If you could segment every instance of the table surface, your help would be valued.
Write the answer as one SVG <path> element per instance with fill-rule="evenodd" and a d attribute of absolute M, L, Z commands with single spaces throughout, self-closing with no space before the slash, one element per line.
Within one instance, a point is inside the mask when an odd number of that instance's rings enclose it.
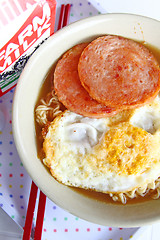
<path fill-rule="evenodd" d="M 160 20 L 160 16 L 159 12 L 160 2 L 159 0 L 134 0 L 130 1 L 126 0 L 111 0 L 113 1 L 105 0 L 92 0 L 88 1 L 84 0 L 79 1 L 75 0 L 68 1 L 66 0 L 58 0 L 57 7 L 58 11 L 60 4 L 65 3 L 69 3 L 76 4 L 80 6 L 87 4 L 92 4 L 93 8 L 96 8 L 93 11 L 94 14 L 99 11 L 102 13 L 113 13 L 115 12 L 132 13 L 150 17 Z M 11 239 L 21 239 L 22 235 L 22 228 L 17 225 L 12 219 L 12 218 L 5 213 L 3 209 L 0 208 L 0 239 L 6 240 Z M 141 233 L 142 234 L 128 235 L 128 238 L 124 237 L 123 238 L 123 234 L 115 237 L 110 235 L 105 238 L 103 236 L 101 239 L 100 234 L 98 239 L 94 238 L 97 240 L 105 239 L 106 240 L 121 240 L 125 239 L 125 240 L 129 239 L 140 240 L 156 240 L 160 239 L 160 232 L 159 234 L 160 222 L 150 226 L 143 227 Z M 72 21 L 74 21 L 74 12 L 72 12 Z M 64 214 L 60 208 L 58 214 Z M 88 240 L 87 234 L 82 237 Z M 50 240 L 50 238 L 44 238 L 44 240 Z M 53 209 L 56 209 L 56 206 L 53 206 Z M 64 218 L 64 221 L 67 221 L 67 219 Z M 83 16 L 81 13 L 81 19 Z M 26 174 L 23 171 L 22 174 Z M 109 231 L 112 229 L 110 227 Z M 133 234 L 135 232 L 132 230 Z M 58 240 L 63 240 L 59 238 Z M 10 155 L 12 155 L 11 153 L 10 151 Z M 50 202 L 47 204 L 51 204 Z M 22 195 L 19 196 L 22 197 Z"/>
<path fill-rule="evenodd" d="M 18 240 L 22 239 L 22 235 L 23 233 L 22 229 L 8 216 L 0 207 L 0 240 Z M 146 227 L 138 237 L 135 236 L 134 240 L 159 240 L 160 238 L 160 230 L 159 232 L 160 227 L 160 223 L 156 223 L 156 224 L 149 226 Z M 105 239 L 108 240 L 112 240 L 110 239 Z M 123 240 L 122 237 L 121 240 Z M 62 239 L 57 239 L 60 240 Z M 3 222 L 2 220 L 3 218 Z M 133 240 L 133 238 L 131 239 Z M 86 240 L 85 238 L 84 240 Z"/>

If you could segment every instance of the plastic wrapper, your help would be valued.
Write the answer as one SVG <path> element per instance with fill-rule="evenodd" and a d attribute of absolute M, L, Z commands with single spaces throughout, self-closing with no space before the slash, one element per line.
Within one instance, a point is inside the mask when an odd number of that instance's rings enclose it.
<path fill-rule="evenodd" d="M 50 36 L 54 33 L 55 18 L 56 6 L 56 0 L 3 0 L 0 3 L 0 30 L 1 34 L 0 39 L 0 96 L 1 96 L 10 90 L 15 86 L 20 75 L 25 65 L 29 58 L 41 43 Z"/>

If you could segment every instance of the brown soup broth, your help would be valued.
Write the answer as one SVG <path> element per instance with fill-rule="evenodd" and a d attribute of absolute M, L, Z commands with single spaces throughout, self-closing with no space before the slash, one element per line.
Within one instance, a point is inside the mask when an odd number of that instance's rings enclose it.
<path fill-rule="evenodd" d="M 51 92 L 52 87 L 53 83 L 53 78 L 55 67 L 55 63 L 50 69 L 47 74 L 45 78 L 39 93 L 37 101 L 35 106 L 35 110 L 41 103 L 41 99 L 45 99 L 46 95 L 50 92 Z M 34 115 L 35 119 L 35 127 L 36 137 L 37 153 L 39 159 L 40 157 L 41 161 L 44 157 L 44 154 L 42 148 L 43 150 L 43 143 L 42 128 L 36 121 L 36 115 Z"/>
<path fill-rule="evenodd" d="M 48 72 L 48 73 L 45 78 L 39 93 L 35 107 L 36 110 L 37 106 L 41 104 L 41 99 L 44 99 L 49 92 L 51 92 L 51 90 L 53 86 L 53 78 L 55 67 L 57 65 L 54 64 L 50 69 Z M 95 192 L 95 191 L 72 187 L 73 191 L 77 191 L 76 192 L 94 200 L 103 202 L 108 203 L 117 204 L 121 204 L 121 202 L 114 202 L 111 197 L 107 194 Z M 37 147 L 37 154 L 40 160 L 44 159 L 43 146 L 42 128 L 35 120 L 36 141 Z M 144 42 L 140 42 L 151 51 L 157 60 L 160 66 L 160 49 L 157 48 L 151 45 Z M 129 199 L 127 200 L 127 204 L 133 204 L 150 200 L 151 198 L 150 194 L 155 194 L 153 190 L 152 193 L 151 192 L 146 195 L 147 196 L 141 197 L 141 196 L 137 198 L 133 199 Z M 64 110 L 64 109 L 65 108 L 61 109 Z"/>

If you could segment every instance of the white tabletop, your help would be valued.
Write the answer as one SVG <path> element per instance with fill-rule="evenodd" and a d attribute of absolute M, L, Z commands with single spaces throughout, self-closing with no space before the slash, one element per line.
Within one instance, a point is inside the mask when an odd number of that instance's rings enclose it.
<path fill-rule="evenodd" d="M 97 2 L 105 9 L 110 13 L 129 13 L 141 15 L 160 20 L 160 15 L 159 11 L 160 7 L 160 1 L 158 0 L 110 0 L 94 0 L 95 4 Z"/>

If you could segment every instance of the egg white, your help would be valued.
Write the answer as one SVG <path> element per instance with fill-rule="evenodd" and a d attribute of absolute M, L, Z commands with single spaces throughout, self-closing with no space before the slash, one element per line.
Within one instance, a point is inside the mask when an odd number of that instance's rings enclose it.
<path fill-rule="evenodd" d="M 160 175 L 160 150 L 159 146 L 160 142 L 160 102 L 158 96 L 153 102 L 135 110 L 130 110 L 129 114 L 119 113 L 119 115 L 112 118 L 92 119 L 67 111 L 57 117 L 50 125 L 44 141 L 43 148 L 46 156 L 43 163 L 49 167 L 53 177 L 64 184 L 71 186 L 80 187 L 86 189 L 91 189 L 99 192 L 112 193 L 119 193 L 127 192 L 150 183 L 157 179 Z M 124 125 L 126 130 L 129 128 L 134 130 L 143 129 L 139 134 L 144 135 L 150 144 L 149 151 L 146 155 L 149 159 L 148 163 L 142 164 L 139 170 L 131 172 L 120 171 L 121 169 L 116 166 L 106 159 L 107 153 L 106 139 L 110 138 L 109 134 L 111 130 L 115 133 L 123 129 Z M 131 153 L 130 158 L 134 162 L 131 155 L 136 156 L 133 149 L 125 146 L 125 152 L 121 151 L 121 161 L 123 161 L 123 154 Z M 144 147 L 142 140 L 140 148 Z M 121 145 L 117 145 L 117 149 L 119 149 Z M 105 155 L 105 161 L 102 160 Z M 126 135 L 126 139 L 130 137 Z M 115 159 L 119 159 L 117 155 Z M 118 120 L 114 121 L 116 117 Z"/>

